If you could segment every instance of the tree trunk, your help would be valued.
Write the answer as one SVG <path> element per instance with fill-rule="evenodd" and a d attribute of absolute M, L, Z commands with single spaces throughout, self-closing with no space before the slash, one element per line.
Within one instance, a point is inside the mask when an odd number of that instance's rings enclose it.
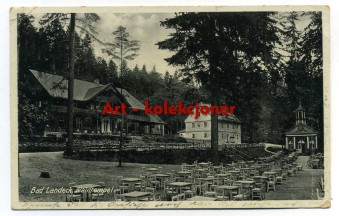
<path fill-rule="evenodd" d="M 73 133 L 74 129 L 73 126 L 74 104 L 73 98 L 74 94 L 74 70 L 75 48 L 75 13 L 71 13 L 70 28 L 70 35 L 69 62 L 69 66 L 68 87 L 68 107 L 67 111 L 68 117 L 67 138 L 66 148 L 65 153 L 65 155 L 72 155 L 73 153 Z"/>
<path fill-rule="evenodd" d="M 217 166 L 218 164 L 218 115 L 216 114 L 211 114 L 211 162 L 215 165 Z M 215 106 L 219 105 L 218 99 L 218 90 L 214 88 L 212 88 L 211 91 L 211 106 Z"/>
<path fill-rule="evenodd" d="M 124 121 L 122 112 L 120 112 L 121 124 L 120 138 L 119 149 L 119 162 L 118 167 L 122 167 L 122 155 L 123 139 L 123 135 Z M 123 66 L 123 48 L 122 39 L 120 42 L 120 93 L 122 98 L 125 98 L 123 97 L 122 88 L 122 84 L 123 70 L 122 66 Z M 121 36 L 122 38 L 122 35 Z"/>

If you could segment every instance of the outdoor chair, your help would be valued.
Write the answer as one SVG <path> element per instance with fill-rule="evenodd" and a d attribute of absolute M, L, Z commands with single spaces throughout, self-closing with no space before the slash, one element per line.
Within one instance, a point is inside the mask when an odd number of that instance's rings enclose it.
<path fill-rule="evenodd" d="M 153 201 L 157 201 L 161 199 L 160 196 L 160 194 L 157 194 L 155 190 L 155 188 L 147 187 L 146 186 L 145 192 L 150 192 L 151 194 L 151 199 L 149 200 Z M 142 199 L 139 201 L 148 201 L 148 198 L 144 198 L 146 199 Z"/>
<path fill-rule="evenodd" d="M 276 184 L 278 185 L 282 185 L 283 181 L 283 177 L 281 176 L 277 176 L 276 179 Z"/>
<path fill-rule="evenodd" d="M 190 198 L 196 195 L 197 193 L 197 185 L 193 184 L 191 188 L 193 189 L 189 190 L 185 190 L 184 192 L 185 196 L 185 199 Z"/>
<path fill-rule="evenodd" d="M 70 183 L 69 182 L 69 187 L 72 189 L 70 193 L 66 193 L 66 202 L 72 202 L 76 201 L 80 202 L 84 200 L 83 197 L 83 193 L 79 192 L 75 192 L 74 190 L 74 186 L 77 184 L 74 182 Z"/>
<path fill-rule="evenodd" d="M 238 195 L 233 196 L 233 201 L 239 201 L 248 200 L 250 196 L 249 192 L 247 191 L 249 190 L 241 190 L 241 193 L 237 194 Z"/>
<path fill-rule="evenodd" d="M 122 193 L 128 192 L 129 191 L 129 187 L 128 184 L 124 183 L 123 180 L 123 176 L 117 176 L 117 180 L 118 186 Z"/>
<path fill-rule="evenodd" d="M 99 185 L 101 186 L 94 189 L 98 191 L 94 191 L 92 192 L 90 197 L 91 201 L 99 201 L 100 199 L 103 200 L 106 193 L 107 192 L 105 192 L 101 190 L 105 188 L 105 183 L 103 182 L 98 182 L 98 186 Z"/>
<path fill-rule="evenodd" d="M 231 179 L 227 178 L 225 178 L 223 182 L 223 185 L 226 185 L 231 186 L 233 182 Z"/>
<path fill-rule="evenodd" d="M 216 197 L 218 201 L 225 201 L 229 200 L 229 196 L 226 196 L 224 191 L 225 190 L 216 188 L 215 191 L 216 193 Z"/>
<path fill-rule="evenodd" d="M 124 198 L 122 194 L 121 196 L 121 190 L 119 189 L 114 189 L 113 192 L 113 197 L 115 201 L 124 201 Z"/>
<path fill-rule="evenodd" d="M 219 185 L 211 185 L 210 190 L 211 191 L 205 191 L 204 194 L 205 197 L 217 197 L 217 192 L 216 194 L 215 188 Z"/>
<path fill-rule="evenodd" d="M 197 185 L 197 193 L 200 195 L 204 195 L 205 191 L 209 190 L 208 189 L 208 185 L 206 182 L 205 184 L 199 185 Z"/>
<path fill-rule="evenodd" d="M 270 177 L 268 182 L 267 183 L 267 192 L 269 192 L 272 188 L 275 192 L 276 188 L 276 183 L 274 177 Z"/>
<path fill-rule="evenodd" d="M 263 200 L 265 198 L 265 194 L 263 193 L 265 193 L 263 189 L 265 188 L 255 188 L 253 189 L 252 190 L 252 198 L 253 200 L 259 198 L 257 199 Z"/>
<path fill-rule="evenodd" d="M 171 197 L 172 201 L 180 201 L 185 200 L 185 194 L 183 193 L 181 194 L 179 194 L 175 196 L 172 196 L 172 199 Z"/>
<path fill-rule="evenodd" d="M 283 180 L 287 180 L 288 173 L 285 171 L 283 171 L 282 174 L 282 178 Z"/>
<path fill-rule="evenodd" d="M 179 201 L 179 199 L 177 195 L 173 196 L 171 198 L 172 201 Z"/>
<path fill-rule="evenodd" d="M 156 180 L 156 178 L 155 177 L 151 177 L 149 178 L 150 182 L 150 186 L 155 188 L 157 190 L 158 188 L 159 190 L 161 186 L 160 181 Z"/>
<path fill-rule="evenodd" d="M 140 191 L 144 191 L 146 187 L 146 181 L 145 177 L 141 177 L 140 175 L 141 181 L 141 182 L 136 183 L 134 188 L 136 189 L 134 190 Z"/>

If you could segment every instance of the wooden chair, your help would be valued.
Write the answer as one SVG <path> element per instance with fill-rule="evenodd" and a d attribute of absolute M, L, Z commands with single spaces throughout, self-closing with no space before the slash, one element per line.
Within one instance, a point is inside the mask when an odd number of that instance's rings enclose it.
<path fill-rule="evenodd" d="M 225 201 L 229 200 L 229 196 L 226 196 L 224 191 L 225 190 L 216 188 L 215 191 L 216 193 L 216 197 L 218 201 Z"/>
<path fill-rule="evenodd" d="M 252 198 L 253 200 L 259 198 L 257 199 L 263 200 L 265 198 L 265 194 L 263 193 L 265 193 L 263 189 L 261 188 L 255 188 L 253 189 L 252 190 Z"/>
<path fill-rule="evenodd" d="M 283 181 L 283 177 L 281 176 L 277 176 L 276 179 L 276 184 L 278 185 L 282 185 Z"/>
<path fill-rule="evenodd" d="M 104 197 L 107 192 L 102 189 L 105 189 L 105 183 L 103 182 L 98 182 L 98 185 L 100 185 L 100 187 L 95 188 L 93 192 L 92 192 L 90 197 L 91 201 L 95 201 L 104 200 Z"/>
<path fill-rule="evenodd" d="M 185 199 L 190 198 L 196 195 L 197 193 L 197 186 L 198 185 L 194 184 L 190 187 L 193 189 L 184 191 L 185 197 Z"/>
<path fill-rule="evenodd" d="M 151 199 L 149 200 L 153 201 L 157 201 L 161 199 L 160 196 L 160 194 L 157 194 L 155 190 L 155 188 L 147 187 L 146 186 L 145 192 L 150 192 L 151 194 Z M 141 201 L 148 201 L 147 197 L 146 199 L 142 199 Z"/>
<path fill-rule="evenodd" d="M 267 192 L 269 192 L 272 188 L 275 192 L 276 188 L 276 183 L 274 177 L 271 176 L 269 179 L 269 181 L 267 183 Z"/>
<path fill-rule="evenodd" d="M 124 201 L 124 198 L 122 194 L 121 196 L 121 190 L 119 189 L 114 189 L 113 192 L 113 197 L 115 201 Z"/>
<path fill-rule="evenodd" d="M 83 193 L 79 192 L 75 192 L 74 190 L 74 186 L 77 184 L 74 182 L 70 183 L 69 184 L 70 189 L 71 187 L 70 193 L 66 193 L 66 202 L 72 202 L 76 201 L 80 202 L 84 200 Z"/>
<path fill-rule="evenodd" d="M 206 197 L 217 197 L 217 192 L 216 194 L 215 188 L 219 185 L 211 185 L 210 189 L 211 187 L 210 191 L 208 191 L 206 190 L 203 195 Z"/>

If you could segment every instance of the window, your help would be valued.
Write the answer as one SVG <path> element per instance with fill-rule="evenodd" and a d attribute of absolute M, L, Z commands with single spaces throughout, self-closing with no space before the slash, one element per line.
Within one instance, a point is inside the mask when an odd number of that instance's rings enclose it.
<path fill-rule="evenodd" d="M 110 123 L 109 119 L 104 119 L 104 132 L 107 132 L 108 131 L 108 127 Z"/>
<path fill-rule="evenodd" d="M 237 134 L 237 138 L 238 140 L 238 136 Z"/>
<path fill-rule="evenodd" d="M 204 138 L 207 138 L 207 133 L 204 133 Z"/>
<path fill-rule="evenodd" d="M 192 134 L 192 138 L 195 138 L 195 134 Z"/>
<path fill-rule="evenodd" d="M 235 124 L 233 124 L 233 130 L 235 128 Z"/>
<path fill-rule="evenodd" d="M 204 127 L 207 127 L 207 122 L 204 122 Z"/>
<path fill-rule="evenodd" d="M 224 123 L 221 123 L 221 128 L 224 128 Z"/>
<path fill-rule="evenodd" d="M 229 128 L 229 124 L 227 124 L 227 128 Z"/>
<path fill-rule="evenodd" d="M 222 138 L 224 138 L 224 134 L 222 132 Z"/>
<path fill-rule="evenodd" d="M 76 129 L 81 130 L 82 128 L 82 119 L 80 117 L 76 117 Z"/>
<path fill-rule="evenodd" d="M 94 109 L 94 104 L 92 102 L 90 105 L 90 109 L 94 110 L 92 109 Z"/>
<path fill-rule="evenodd" d="M 195 128 L 195 123 L 192 123 L 192 128 Z"/>
<path fill-rule="evenodd" d="M 198 127 L 200 127 L 200 123 L 197 123 Z"/>

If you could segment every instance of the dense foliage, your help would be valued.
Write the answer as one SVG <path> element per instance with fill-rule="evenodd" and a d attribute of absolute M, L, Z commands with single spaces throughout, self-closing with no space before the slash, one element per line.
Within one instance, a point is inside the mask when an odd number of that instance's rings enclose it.
<path fill-rule="evenodd" d="M 120 86 L 119 74 L 123 69 L 122 86 L 141 101 L 148 100 L 153 104 L 163 104 L 164 99 L 175 105 L 179 99 L 188 104 L 198 101 L 210 102 L 214 92 L 218 90 L 218 102 L 237 106 L 236 114 L 242 122 L 243 142 L 266 141 L 276 143 L 283 143 L 284 132 L 295 124 L 293 111 L 299 104 L 299 99 L 307 112 L 307 123 L 322 134 L 323 122 L 323 106 L 322 83 L 323 79 L 322 56 L 322 17 L 320 12 L 301 13 L 300 12 L 284 13 L 179 13 L 174 18 L 163 21 L 161 25 L 167 28 L 172 28 L 176 31 L 167 39 L 159 43 L 159 48 L 172 50 L 176 53 L 166 61 L 182 69 L 172 74 L 165 71 L 158 71 L 156 67 L 148 68 L 144 65 L 136 65 L 129 68 L 126 61 L 121 62 L 118 58 L 107 60 L 97 57 L 93 48 L 93 40 L 98 40 L 89 32 L 76 31 L 75 40 L 75 78 L 90 81 L 98 79 L 101 84 L 113 83 L 116 87 Z M 19 62 L 18 66 L 19 114 L 19 135 L 30 136 L 36 130 L 42 130 L 41 126 L 52 117 L 38 107 L 34 91 L 31 87 L 28 78 L 28 69 L 32 69 L 67 76 L 69 53 L 69 31 L 62 18 L 56 16 L 47 23 L 43 19 L 40 26 L 33 25 L 34 17 L 26 14 L 18 14 L 18 52 Z M 165 134 L 174 134 L 183 129 L 185 116 L 170 116 L 162 115 L 167 124 L 165 130 Z M 297 27 L 301 20 L 309 20 L 303 28 Z"/>

